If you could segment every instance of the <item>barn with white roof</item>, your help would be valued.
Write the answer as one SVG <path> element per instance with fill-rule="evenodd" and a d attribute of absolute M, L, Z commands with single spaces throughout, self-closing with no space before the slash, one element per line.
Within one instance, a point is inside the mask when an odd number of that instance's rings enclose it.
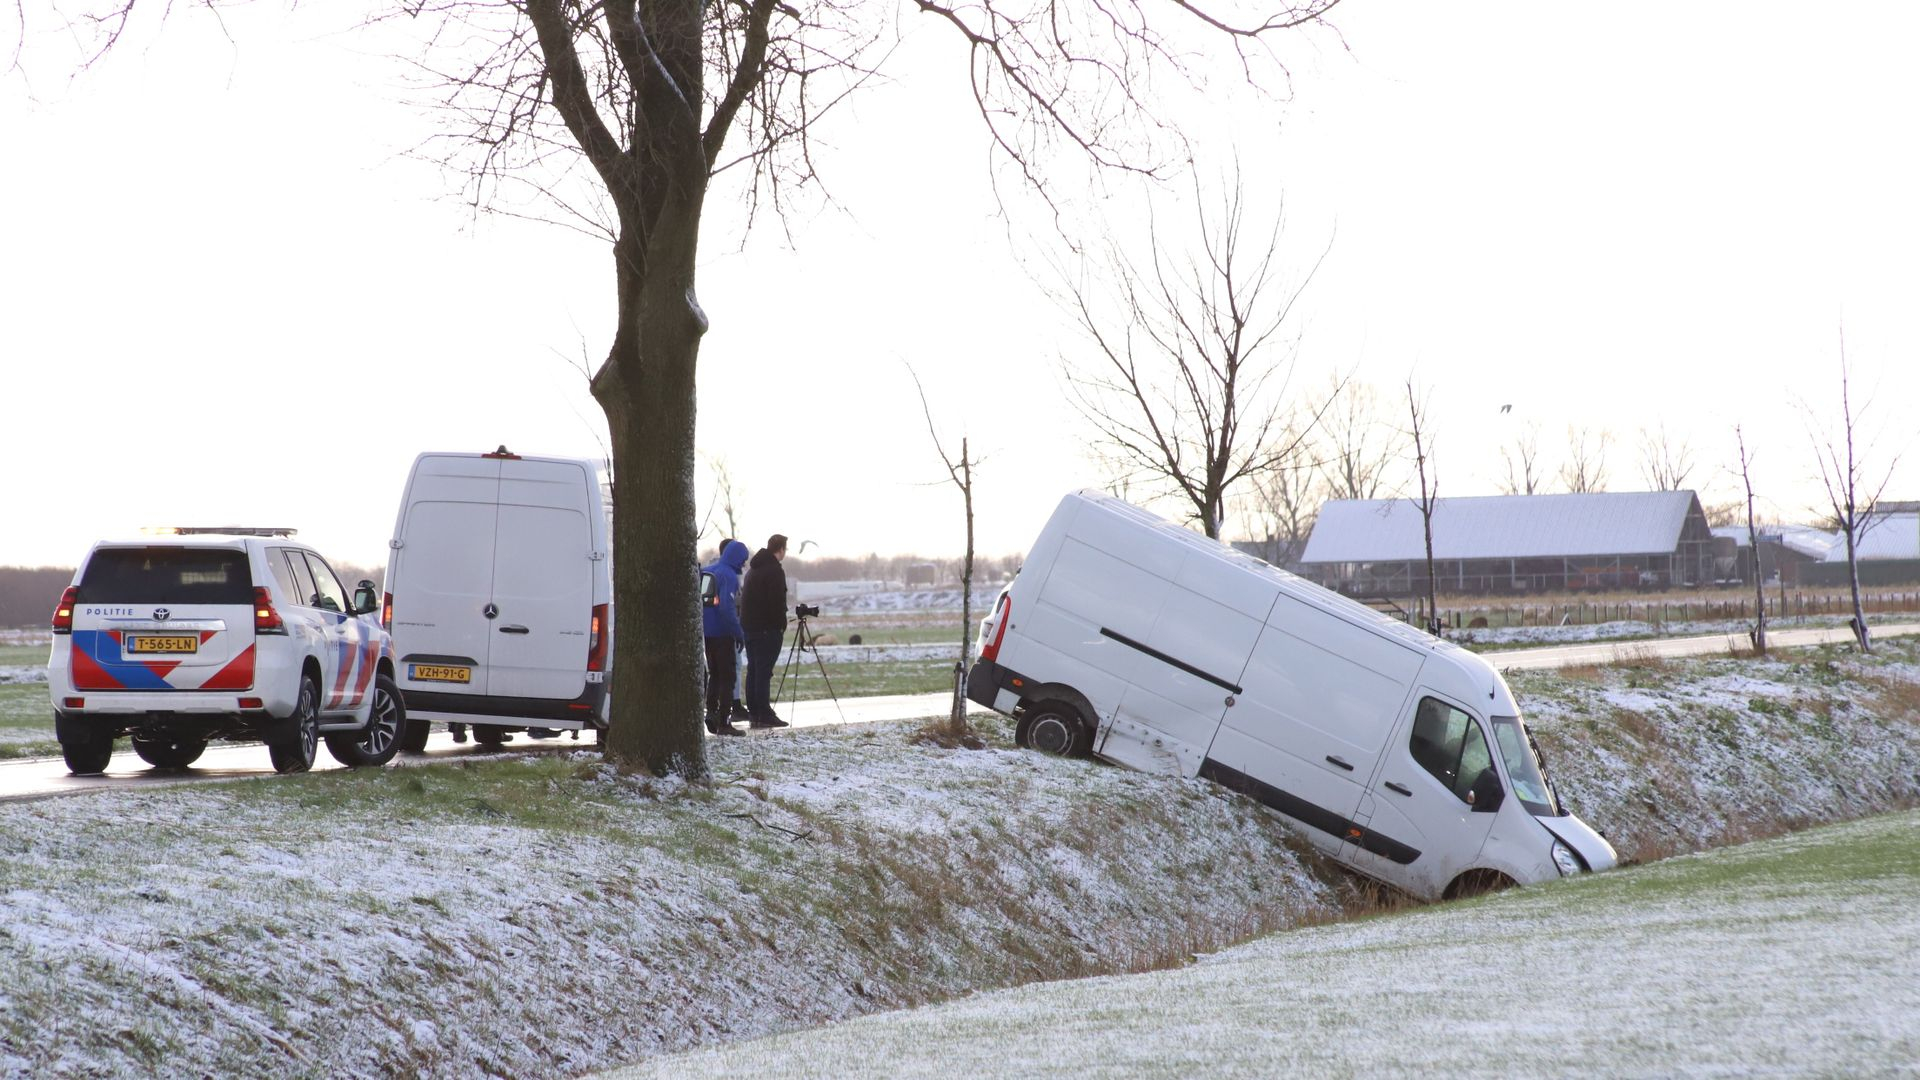
<path fill-rule="evenodd" d="M 1436 586 L 1442 592 L 1484 593 L 1653 588 L 1707 584 L 1733 575 L 1735 549 L 1730 540 L 1715 540 L 1694 491 L 1445 497 L 1434 505 L 1433 536 Z M 1425 591 L 1426 555 L 1422 515 L 1416 501 L 1403 499 L 1331 500 L 1322 506 L 1301 560 L 1302 574 L 1328 587 L 1356 596 L 1403 596 Z"/>

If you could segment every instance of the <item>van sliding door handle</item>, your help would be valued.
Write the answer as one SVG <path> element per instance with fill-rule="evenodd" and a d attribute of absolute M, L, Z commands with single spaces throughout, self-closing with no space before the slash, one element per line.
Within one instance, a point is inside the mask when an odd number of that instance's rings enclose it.
<path fill-rule="evenodd" d="M 1353 771 L 1354 766 L 1337 756 L 1331 755 L 1327 755 L 1325 759 L 1327 762 L 1347 771 Z"/>
<path fill-rule="evenodd" d="M 499 628 L 499 632 L 513 634 L 526 634 L 530 632 L 528 627 L 517 625 L 506 625 Z"/>
<path fill-rule="evenodd" d="M 1412 793 L 1410 789 L 1395 782 L 1387 782 L 1383 785 L 1388 789 L 1404 796 L 1410 797 Z"/>

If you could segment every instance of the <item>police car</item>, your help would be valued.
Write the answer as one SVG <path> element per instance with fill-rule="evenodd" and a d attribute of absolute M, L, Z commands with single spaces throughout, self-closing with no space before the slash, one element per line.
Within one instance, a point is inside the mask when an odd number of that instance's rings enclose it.
<path fill-rule="evenodd" d="M 195 762 L 212 738 L 264 740 L 277 773 L 302 772 L 312 767 L 322 737 L 334 758 L 349 766 L 380 766 L 392 759 L 405 726 L 404 704 L 395 683 L 392 641 L 382 628 L 374 584 L 362 581 L 351 599 L 323 557 L 292 539 L 293 529 L 167 528 L 139 541 L 97 543 L 55 609 L 49 675 L 57 734 L 68 768 L 77 775 L 103 772 L 119 737 L 127 734 L 137 755 L 154 766 L 179 768 Z"/>

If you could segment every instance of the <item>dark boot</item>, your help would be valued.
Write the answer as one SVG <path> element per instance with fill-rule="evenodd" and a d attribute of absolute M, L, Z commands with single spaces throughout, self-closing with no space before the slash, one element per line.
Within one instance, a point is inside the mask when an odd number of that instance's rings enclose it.
<path fill-rule="evenodd" d="M 753 717 L 750 722 L 750 726 L 755 729 L 773 729 L 789 727 L 789 722 L 785 721 L 769 710 L 764 715 Z"/>
<path fill-rule="evenodd" d="M 732 702 L 730 718 L 733 720 L 751 720 L 751 714 L 741 700 L 736 699 Z"/>

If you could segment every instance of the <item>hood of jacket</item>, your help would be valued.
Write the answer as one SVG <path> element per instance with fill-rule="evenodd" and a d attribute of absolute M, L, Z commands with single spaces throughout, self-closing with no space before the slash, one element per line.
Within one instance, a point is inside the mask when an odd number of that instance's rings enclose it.
<path fill-rule="evenodd" d="M 736 540 L 730 540 L 722 547 L 719 557 L 719 562 L 731 568 L 737 573 L 747 566 L 750 555 L 749 549 L 743 542 Z"/>
<path fill-rule="evenodd" d="M 779 560 L 770 550 L 763 548 L 751 556 L 750 569 L 761 569 L 768 566 L 779 567 Z M 741 546 L 744 551 L 744 545 Z"/>

